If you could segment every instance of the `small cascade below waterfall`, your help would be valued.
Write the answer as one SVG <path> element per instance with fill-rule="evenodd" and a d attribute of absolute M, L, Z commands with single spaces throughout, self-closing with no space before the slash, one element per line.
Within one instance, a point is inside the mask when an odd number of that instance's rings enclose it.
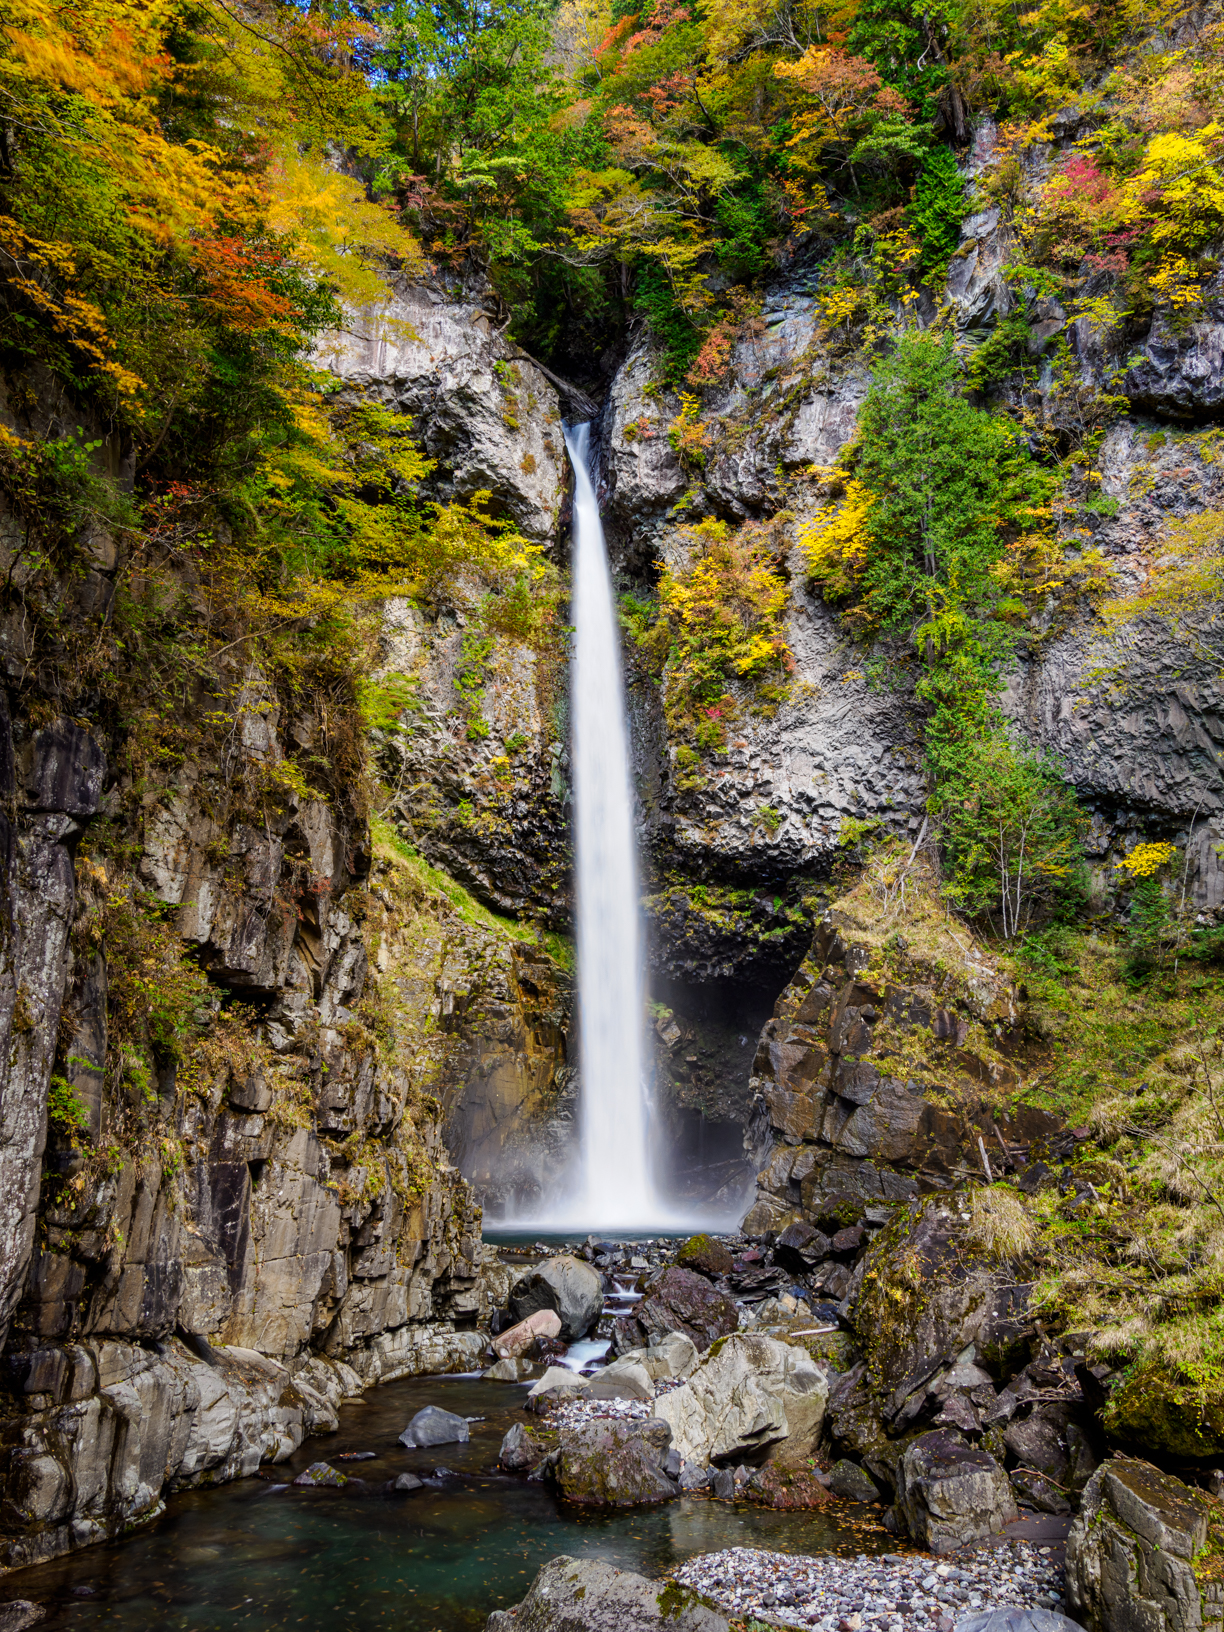
<path fill-rule="evenodd" d="M 575 633 L 571 699 L 576 850 L 576 929 L 581 1037 L 580 1180 L 563 1210 L 590 1229 L 641 1228 L 659 1217 L 649 1144 L 649 1112 L 644 1033 L 645 1001 L 637 855 L 619 628 L 598 505 L 589 467 L 589 425 L 580 425 L 564 432 L 574 476 L 573 589 L 572 610 Z"/>

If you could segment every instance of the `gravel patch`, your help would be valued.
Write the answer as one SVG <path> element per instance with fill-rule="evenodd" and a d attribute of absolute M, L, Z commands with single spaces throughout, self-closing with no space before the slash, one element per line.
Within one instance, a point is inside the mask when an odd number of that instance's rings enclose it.
<path fill-rule="evenodd" d="M 753 1615 L 776 1625 L 820 1628 L 822 1632 L 948 1632 L 964 1616 L 1010 1607 L 1051 1609 L 1064 1613 L 1062 1566 L 1051 1558 L 1050 1549 L 1025 1542 L 1007 1542 L 942 1562 L 927 1554 L 842 1557 L 806 1557 L 738 1547 L 692 1558 L 673 1574 L 680 1583 L 705 1595 L 723 1610 L 738 1616 Z"/>
<path fill-rule="evenodd" d="M 545 1416 L 548 1426 L 557 1428 L 572 1427 L 597 1419 L 613 1418 L 619 1420 L 647 1420 L 653 1415 L 651 1402 L 632 1400 L 592 1400 L 574 1399 L 552 1406 Z"/>

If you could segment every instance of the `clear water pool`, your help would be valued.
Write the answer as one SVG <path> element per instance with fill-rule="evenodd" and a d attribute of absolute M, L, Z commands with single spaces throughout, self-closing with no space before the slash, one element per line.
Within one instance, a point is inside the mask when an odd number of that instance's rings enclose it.
<path fill-rule="evenodd" d="M 6 1577 L 0 1598 L 29 1597 L 47 1606 L 46 1631 L 197 1632 L 334 1627 L 350 1632 L 462 1632 L 482 1628 L 490 1610 L 518 1602 L 543 1561 L 559 1553 L 593 1556 L 656 1575 L 694 1554 L 741 1543 L 797 1552 L 886 1550 L 891 1538 L 867 1521 L 868 1510 L 848 1507 L 814 1514 L 787 1514 L 693 1497 L 615 1514 L 593 1513 L 559 1502 L 548 1487 L 495 1473 L 499 1443 L 511 1421 L 520 1420 L 526 1385 L 494 1384 L 471 1378 L 412 1379 L 371 1391 L 363 1404 L 343 1407 L 339 1434 L 308 1440 L 292 1461 L 235 1484 L 172 1496 L 162 1517 L 124 1539 Z M 414 1412 L 430 1402 L 472 1418 L 470 1444 L 407 1452 L 395 1441 Z M 295 1489 L 286 1484 L 298 1471 L 323 1458 L 365 1482 L 338 1490 Z M 429 1478 L 426 1488 L 407 1497 L 387 1495 L 385 1484 L 407 1469 Z M 346 1451 L 373 1451 L 372 1461 L 336 1461 Z M 451 1476 L 433 1477 L 439 1464 L 452 1470 Z"/>

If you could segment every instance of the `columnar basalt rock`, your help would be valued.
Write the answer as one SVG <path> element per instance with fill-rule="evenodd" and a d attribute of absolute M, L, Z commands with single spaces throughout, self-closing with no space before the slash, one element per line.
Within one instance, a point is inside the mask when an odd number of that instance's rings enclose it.
<path fill-rule="evenodd" d="M 290 1454 L 307 1434 L 333 1429 L 339 1401 L 380 1380 L 477 1367 L 492 1311 L 507 1301 L 510 1276 L 481 1238 L 480 1209 L 442 1143 L 443 1098 L 476 1067 L 489 1036 L 511 1056 L 531 1029 L 513 977 L 515 945 L 495 929 L 470 924 L 394 845 L 369 853 L 364 826 L 332 802 L 288 793 L 258 827 L 234 807 L 245 776 L 282 763 L 287 722 L 269 689 L 248 673 L 225 764 L 190 756 L 160 796 L 135 805 L 107 783 L 104 747 L 73 723 L 4 737 L 0 766 L 10 765 L 8 912 L 3 920 L 10 1034 L 5 1092 L 4 1299 L 11 1326 L 1 1363 L 7 1391 L 0 1421 L 0 1496 L 6 1516 L 0 1562 L 29 1563 L 114 1534 L 154 1512 L 170 1490 L 236 1477 Z M 143 1063 L 109 1009 L 150 977 L 194 993 L 180 1052 Z M 70 847 L 103 799 L 125 824 L 139 884 L 162 908 L 157 917 L 141 905 L 125 861 L 91 848 L 75 868 Z M 57 1042 L 69 1049 L 84 1131 L 48 1122 L 48 1090 Z M 227 990 L 248 1008 L 222 1006 Z"/>
<path fill-rule="evenodd" d="M 1052 1115 L 1018 1104 L 1009 1107 L 985 1102 L 1018 1087 L 1018 1071 L 999 1049 L 999 1037 L 1020 1018 L 1017 995 L 987 953 L 950 935 L 925 950 L 888 948 L 865 883 L 818 926 L 810 953 L 783 994 L 763 1032 L 754 1064 L 758 1139 L 767 1156 L 758 1176 L 758 1199 L 745 1224 L 750 1232 L 782 1231 L 826 1196 L 844 1194 L 865 1204 L 902 1201 L 931 1188 L 948 1188 L 960 1172 L 983 1172 L 980 1139 L 993 1168 L 1013 1167 L 1058 1126 Z M 830 1291 L 843 1295 L 847 1282 L 831 1249 L 827 1257 Z"/>

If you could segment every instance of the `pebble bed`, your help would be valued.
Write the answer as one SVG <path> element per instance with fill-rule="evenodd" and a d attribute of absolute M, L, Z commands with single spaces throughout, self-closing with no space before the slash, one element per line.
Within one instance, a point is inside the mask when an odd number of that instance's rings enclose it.
<path fill-rule="evenodd" d="M 598 1418 L 614 1418 L 618 1420 L 645 1420 L 653 1416 L 652 1402 L 631 1400 L 593 1400 L 574 1399 L 552 1407 L 547 1414 L 548 1427 L 574 1427 Z"/>
<path fill-rule="evenodd" d="M 821 1632 L 921 1632 L 948 1632 L 964 1616 L 1010 1607 L 1051 1609 L 1065 1614 L 1062 1596 L 1063 1570 L 1046 1547 L 1018 1541 L 985 1548 L 938 1563 L 930 1554 L 841 1557 L 803 1557 L 740 1547 L 692 1558 L 675 1572 L 675 1579 L 736 1616 L 753 1615 L 777 1625 L 821 1628 Z"/>

